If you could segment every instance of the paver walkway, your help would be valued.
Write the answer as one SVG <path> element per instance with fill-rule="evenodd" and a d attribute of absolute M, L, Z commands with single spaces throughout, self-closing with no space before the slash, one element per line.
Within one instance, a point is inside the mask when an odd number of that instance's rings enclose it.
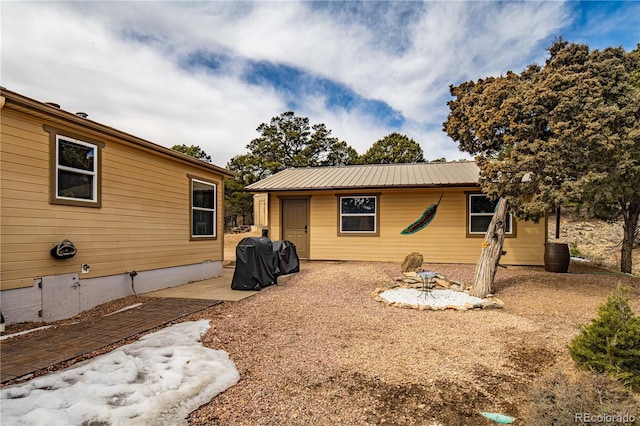
<path fill-rule="evenodd" d="M 38 371 L 107 346 L 152 329 L 222 302 L 218 300 L 183 298 L 155 298 L 145 300 L 142 306 L 77 324 L 64 325 L 49 329 L 42 335 L 0 342 L 0 370 L 2 383 L 29 375 Z"/>

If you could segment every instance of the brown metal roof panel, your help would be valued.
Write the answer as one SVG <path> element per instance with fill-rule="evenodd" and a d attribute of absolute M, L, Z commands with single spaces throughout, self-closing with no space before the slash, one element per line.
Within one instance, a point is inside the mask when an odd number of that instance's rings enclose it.
<path fill-rule="evenodd" d="M 456 163 L 459 168 L 459 180 L 472 183 L 477 183 L 479 180 L 479 169 L 475 162 L 469 162 L 467 163 Z"/>
<path fill-rule="evenodd" d="M 420 168 L 416 168 L 416 181 L 421 182 L 428 182 L 432 180 L 430 177 L 429 168 L 422 167 Z"/>
<path fill-rule="evenodd" d="M 411 186 L 473 184 L 478 183 L 478 168 L 474 162 L 462 162 L 458 163 L 430 163 L 408 164 L 344 166 L 309 168 L 288 169 L 248 186 L 247 189 L 253 191 L 280 190 L 341 188 Z"/>
<path fill-rule="evenodd" d="M 303 182 L 300 182 L 300 178 L 297 173 L 295 169 L 290 169 L 292 170 L 287 170 L 287 173 L 282 173 L 281 177 L 282 179 L 280 183 L 280 185 L 284 187 L 300 185 Z M 274 175 L 278 177 L 278 174 Z"/>
<path fill-rule="evenodd" d="M 305 173 L 309 174 L 309 179 L 300 179 L 306 186 L 317 187 L 323 187 L 330 186 L 335 178 L 334 176 L 337 171 L 333 171 L 329 168 L 324 167 L 320 167 L 315 170 L 304 170 Z"/>
<path fill-rule="evenodd" d="M 360 186 L 372 186 L 384 184 L 380 179 L 380 167 L 370 166 L 362 167 L 362 171 L 359 175 L 358 182 Z"/>
<path fill-rule="evenodd" d="M 333 187 L 344 181 L 346 179 L 345 177 L 349 170 L 341 167 L 335 168 L 328 167 L 323 169 L 322 174 L 322 178 L 321 182 L 323 187 Z"/>
<path fill-rule="evenodd" d="M 369 186 L 371 185 L 371 181 L 373 169 L 368 165 L 367 165 L 353 169 L 352 183 L 354 187 L 358 187 Z"/>
<path fill-rule="evenodd" d="M 401 172 L 401 184 L 403 185 L 407 185 L 411 184 L 410 167 L 402 167 L 400 168 Z"/>
<path fill-rule="evenodd" d="M 383 167 L 372 167 L 370 171 L 371 176 L 371 180 L 380 186 L 384 186 L 389 184 L 387 177 L 388 175 L 387 168 Z"/>
<path fill-rule="evenodd" d="M 440 164 L 436 164 L 433 168 L 430 169 L 431 173 L 431 180 L 435 183 L 449 183 L 449 181 L 458 181 L 457 177 L 454 176 L 455 172 L 453 169 L 456 167 L 451 167 L 452 171 L 450 176 L 446 176 L 443 172 L 443 169 Z"/>
<path fill-rule="evenodd" d="M 292 184 L 296 184 L 300 186 L 306 187 L 323 186 L 324 177 L 322 173 L 322 170 L 309 168 L 310 169 L 292 169 L 290 174 L 291 176 Z"/>
<path fill-rule="evenodd" d="M 341 168 L 340 180 L 335 182 L 333 186 L 335 186 L 338 184 L 342 184 L 343 186 L 352 187 L 363 186 L 359 176 L 363 173 L 364 167 L 356 167 L 350 168 L 344 167 L 346 168 Z"/>
<path fill-rule="evenodd" d="M 407 167 L 406 169 L 407 175 L 407 179 L 410 185 L 411 184 L 416 184 L 417 181 L 418 183 L 416 172 L 418 168 L 416 167 Z"/>
<path fill-rule="evenodd" d="M 328 167 L 327 171 L 325 183 L 324 187 L 331 187 L 335 186 L 339 182 L 344 182 L 348 181 L 348 174 L 349 170 L 341 167 L 339 167 L 334 170 L 329 169 Z"/>
<path fill-rule="evenodd" d="M 339 181 L 339 176 L 342 170 L 333 170 L 328 167 L 323 167 L 318 169 L 315 173 L 315 177 L 314 183 L 324 186 L 333 185 L 335 181 Z"/>
<path fill-rule="evenodd" d="M 347 182 L 348 186 L 358 187 L 366 185 L 366 176 L 370 170 L 368 166 L 362 166 L 364 167 L 359 167 L 351 169 L 348 175 L 349 179 Z"/>

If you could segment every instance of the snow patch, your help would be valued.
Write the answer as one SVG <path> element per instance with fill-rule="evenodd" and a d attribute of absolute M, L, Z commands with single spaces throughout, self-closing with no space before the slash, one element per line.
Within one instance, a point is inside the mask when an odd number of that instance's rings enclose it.
<path fill-rule="evenodd" d="M 50 424 L 54 418 L 57 424 L 86 424 L 139 425 L 162 424 L 185 425 L 188 414 L 239 381 L 239 372 L 225 351 L 205 348 L 199 339 L 209 328 L 209 320 L 180 323 L 145 336 L 133 343 L 121 347 L 107 354 L 90 359 L 66 369 L 19 384 L 0 389 L 1 410 L 0 415 L 1 425 L 35 425 Z"/>

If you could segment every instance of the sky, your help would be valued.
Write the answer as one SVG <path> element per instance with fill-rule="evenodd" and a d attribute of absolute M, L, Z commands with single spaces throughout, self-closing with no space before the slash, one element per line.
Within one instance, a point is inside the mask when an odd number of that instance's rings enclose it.
<path fill-rule="evenodd" d="M 167 147 L 177 144 L 198 145 L 211 156 L 213 163 L 224 167 L 233 156 L 247 153 L 246 145 L 260 135 L 255 128 L 287 111 L 309 118 L 310 124 L 324 123 L 334 136 L 363 154 L 373 143 L 396 131 L 420 143 L 427 160 L 445 157 L 449 160 L 469 158 L 441 129 L 448 113 L 449 87 L 467 81 L 522 70 L 531 63 L 544 64 L 548 47 L 559 37 L 598 49 L 621 46 L 630 52 L 640 41 L 640 2 L 634 1 L 425 1 L 326 1 L 213 1 L 21 2 L 0 1 L 0 85 L 36 100 L 60 104 L 65 111 L 86 113 L 93 120 Z"/>
<path fill-rule="evenodd" d="M 186 417 L 193 411 L 223 391 L 236 384 L 239 379 L 239 372 L 225 351 L 205 348 L 199 339 L 210 327 L 208 319 L 181 323 L 144 336 L 139 340 L 108 353 L 77 364 L 67 369 L 36 378 L 21 384 L 0 388 L 0 420 L 3 425 L 78 425 L 82 424 L 143 425 L 187 425 Z"/>

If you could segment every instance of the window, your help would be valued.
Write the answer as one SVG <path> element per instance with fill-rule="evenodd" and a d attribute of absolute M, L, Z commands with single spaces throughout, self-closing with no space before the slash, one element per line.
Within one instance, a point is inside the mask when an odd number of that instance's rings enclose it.
<path fill-rule="evenodd" d="M 493 201 L 491 200 L 483 194 L 468 194 L 468 223 L 467 232 L 469 236 L 484 236 L 492 219 L 497 203 L 497 201 Z M 514 235 L 513 228 L 514 225 L 512 215 L 508 212 L 505 229 L 505 235 Z"/>
<path fill-rule="evenodd" d="M 378 234 L 378 214 L 377 203 L 378 197 L 375 195 L 371 196 L 339 196 L 339 230 L 340 234 Z"/>
<path fill-rule="evenodd" d="M 216 196 L 217 188 L 215 184 L 192 178 L 191 181 L 191 234 L 192 238 L 216 237 Z"/>
<path fill-rule="evenodd" d="M 103 144 L 89 142 L 73 137 L 58 133 L 54 131 L 51 135 L 52 164 L 51 171 L 51 203 L 60 204 L 95 207 L 100 207 L 100 150 Z"/>

